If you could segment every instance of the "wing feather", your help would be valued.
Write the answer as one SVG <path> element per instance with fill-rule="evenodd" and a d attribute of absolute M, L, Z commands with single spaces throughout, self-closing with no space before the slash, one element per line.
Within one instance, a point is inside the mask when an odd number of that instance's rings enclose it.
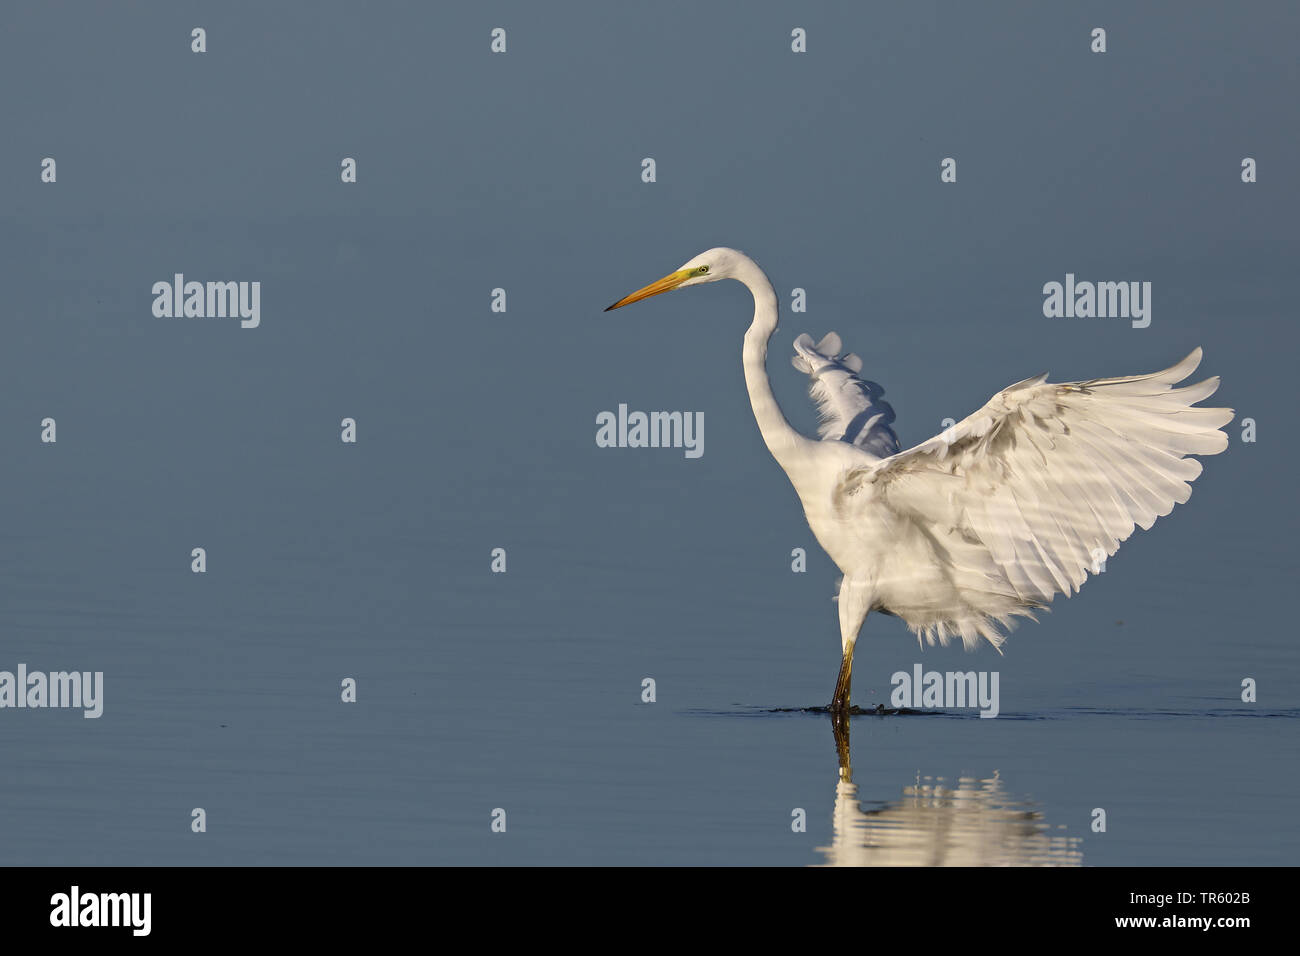
<path fill-rule="evenodd" d="M 1112 556 L 1137 526 L 1148 530 L 1157 519 L 1188 500 L 1202 464 L 1186 456 L 1220 454 L 1229 442 L 1221 428 L 1233 419 L 1232 409 L 1192 407 L 1218 389 L 1218 377 L 1176 388 L 1201 362 L 1198 348 L 1172 367 L 1152 374 L 1057 384 L 1047 383 L 1045 375 L 1014 384 L 995 395 L 984 407 L 928 441 L 844 474 L 837 496 L 845 510 L 886 507 L 896 519 L 910 522 L 931 541 L 949 541 L 950 581 L 988 582 L 991 568 L 1003 584 L 953 585 L 958 596 L 939 607 L 915 611 L 886 606 L 904 618 L 918 635 L 943 641 L 953 634 L 984 636 L 997 646 L 1002 638 L 992 624 L 1007 626 L 1011 617 L 1079 590 L 1099 556 Z M 815 367 L 815 356 L 831 361 L 808 341 L 795 347 Z"/>
<path fill-rule="evenodd" d="M 833 330 L 815 345 L 805 332 L 794 341 L 795 354 L 791 364 L 810 377 L 810 394 L 818 406 L 821 421 L 819 433 L 823 440 L 848 442 L 881 459 L 895 454 L 901 449 L 898 439 L 890 426 L 895 417 L 892 407 L 882 399 L 883 387 L 858 376 L 863 364 L 857 355 L 841 355 L 842 341 Z"/>

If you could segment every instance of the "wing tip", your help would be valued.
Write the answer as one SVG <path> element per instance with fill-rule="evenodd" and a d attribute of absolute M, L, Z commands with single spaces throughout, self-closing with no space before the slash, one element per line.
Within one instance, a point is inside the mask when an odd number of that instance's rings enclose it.
<path fill-rule="evenodd" d="M 1192 374 L 1199 366 L 1203 358 L 1203 350 L 1200 346 L 1196 346 L 1179 362 L 1165 371 L 1172 376 L 1171 382 L 1176 383 L 1182 381 Z"/>
<path fill-rule="evenodd" d="M 833 358 L 841 353 L 843 347 L 842 340 L 836 332 L 832 330 L 826 333 L 816 346 L 816 350 L 825 356 Z"/>

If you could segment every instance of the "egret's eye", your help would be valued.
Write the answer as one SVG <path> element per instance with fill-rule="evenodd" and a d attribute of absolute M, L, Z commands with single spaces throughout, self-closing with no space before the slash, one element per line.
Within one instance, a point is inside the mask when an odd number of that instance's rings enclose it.
<path fill-rule="evenodd" d="M 707 274 L 709 270 L 709 266 L 704 265 L 697 268 L 696 273 L 698 275 L 702 275 Z"/>

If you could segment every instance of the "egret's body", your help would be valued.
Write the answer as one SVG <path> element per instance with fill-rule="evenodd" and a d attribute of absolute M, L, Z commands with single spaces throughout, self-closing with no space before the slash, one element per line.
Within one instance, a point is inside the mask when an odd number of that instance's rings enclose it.
<path fill-rule="evenodd" d="M 1069 595 L 1132 533 L 1186 500 L 1202 466 L 1187 455 L 1220 453 L 1228 443 L 1220 428 L 1233 418 L 1231 409 L 1194 407 L 1217 389 L 1217 377 L 1185 388 L 1172 388 L 1199 364 L 1199 349 L 1171 369 L 1147 375 L 1048 385 L 1045 375 L 1006 387 L 980 410 L 924 443 L 903 451 L 889 426 L 894 416 L 878 385 L 859 378 L 860 359 L 842 355 L 834 332 L 815 345 L 806 334 L 795 341 L 795 366 L 808 374 L 822 417 L 821 440 L 810 439 L 789 426 L 776 403 L 766 373 L 767 344 L 777 325 L 777 295 L 755 262 L 735 250 L 717 247 L 696 257 L 668 276 L 608 307 L 612 309 L 675 288 L 733 277 L 745 285 L 755 298 L 754 318 L 744 338 L 743 367 L 751 404 L 764 442 L 795 488 L 815 538 L 843 572 L 838 598 L 843 661 L 831 710 L 847 713 L 855 641 L 868 612 L 876 609 L 900 617 L 919 638 L 944 643 L 957 636 L 970 648 L 983 639 L 999 648 L 1015 616 L 1030 616 L 1059 593 Z"/>

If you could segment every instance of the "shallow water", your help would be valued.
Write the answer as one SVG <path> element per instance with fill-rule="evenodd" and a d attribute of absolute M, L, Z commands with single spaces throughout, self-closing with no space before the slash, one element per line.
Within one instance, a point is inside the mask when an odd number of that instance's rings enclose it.
<path fill-rule="evenodd" d="M 0 164 L 7 315 L 0 357 L 5 506 L 0 512 L 0 669 L 104 671 L 104 716 L 52 710 L 0 710 L 0 862 L 11 864 L 512 863 L 752 864 L 1042 862 L 1094 865 L 1295 863 L 1300 652 L 1294 637 L 1294 285 L 1296 194 L 1281 172 L 1248 188 L 1233 180 L 1239 151 L 1295 156 L 1293 53 L 1286 24 L 1127 13 L 1141 54 L 1075 64 L 1078 26 L 1064 12 L 1027 11 L 1011 37 L 981 12 L 872 12 L 870 21 L 812 20 L 818 55 L 790 63 L 786 7 L 758 5 L 743 25 L 689 6 L 685 34 L 659 11 L 631 12 L 612 43 L 607 20 L 506 6 L 518 45 L 493 65 L 478 18 L 450 10 L 423 24 L 382 21 L 340 4 L 309 20 L 235 5 L 211 15 L 217 51 L 196 62 L 161 12 L 82 11 L 86 30 L 69 33 L 39 10 L 0 32 L 0 83 L 17 90 L 37 75 L 67 79 L 13 105 Z M 806 287 L 810 311 L 784 317 L 769 362 L 777 397 L 795 425 L 812 432 L 814 415 L 788 357 L 796 334 L 837 329 L 887 391 L 904 445 L 923 440 L 1006 384 L 1048 368 L 1062 380 L 1163 368 L 1199 343 L 1225 403 L 1259 422 L 1259 437 L 1209 461 L 1189 504 L 1129 541 L 1082 593 L 1013 633 L 1004 651 L 919 648 L 897 619 L 872 615 L 858 644 L 854 702 L 888 706 L 895 671 L 998 671 L 1001 715 L 860 716 L 852 722 L 850 782 L 824 713 L 839 662 L 833 567 L 812 539 L 790 487 L 761 444 L 745 396 L 738 353 L 750 303 L 734 283 L 688 291 L 604 316 L 603 306 L 718 242 L 753 252 L 782 294 Z M 1067 272 L 1155 282 L 1153 325 L 1045 320 L 1039 289 Z M 153 318 L 150 285 L 174 274 L 263 282 L 262 326 Z M 618 406 L 703 412 L 705 452 L 597 448 L 595 417 Z M 1253 68 L 1221 72 L 1222 100 L 1197 92 L 1222 36 Z M 934 166 L 949 149 L 961 151 L 960 189 L 940 191 Z M 58 187 L 40 185 L 29 167 L 48 151 L 61 157 Z M 184 115 L 229 135 L 158 135 Z M 362 157 L 356 189 L 337 183 L 339 155 Z M 680 111 L 705 87 L 736 107 Z M 639 183 L 645 152 L 662 157 L 659 183 Z M 1227 172 L 1211 164 L 1205 142 L 1225 143 Z M 57 444 L 38 441 L 44 417 L 58 419 Z M 343 417 L 357 419 L 358 443 L 339 442 Z M 508 312 L 488 311 L 495 287 L 508 289 Z M 190 573 L 192 548 L 207 549 L 207 573 Z M 807 572 L 791 572 L 791 549 L 808 549 Z M 506 549 L 507 573 L 491 573 L 492 549 Z M 343 679 L 356 679 L 357 703 L 339 701 Z M 1245 678 L 1258 682 L 1258 704 L 1240 700 Z M 207 811 L 207 833 L 189 829 L 195 807 Z"/>
<path fill-rule="evenodd" d="M 1178 590 L 1123 589 L 1130 578 L 1110 571 L 1052 614 L 1015 632 L 1004 654 L 918 647 L 896 620 L 872 616 L 860 644 L 855 701 L 889 706 L 890 674 L 901 669 L 998 670 L 1001 716 L 987 721 L 968 711 L 853 719 L 850 791 L 843 784 L 828 716 L 794 710 L 828 698 L 838 656 L 829 574 L 793 574 L 756 524 L 728 562 L 717 547 L 715 496 L 632 476 L 604 483 L 566 475 L 529 503 L 510 498 L 514 475 L 496 479 L 503 512 L 486 534 L 466 514 L 438 510 L 411 471 L 386 466 L 383 448 L 331 470 L 332 446 L 281 455 L 282 471 L 261 470 L 225 508 L 221 480 L 115 484 L 103 474 L 113 455 L 54 469 L 29 452 L 28 509 L 10 519 L 11 550 L 2 563 L 7 660 L 49 670 L 72 667 L 105 671 L 105 716 L 91 721 L 66 711 L 4 711 L 0 742 L 9 757 L 1 842 L 7 863 L 872 863 L 1001 861 L 1108 865 L 1293 862 L 1296 707 L 1271 702 L 1289 683 L 1296 658 L 1274 653 L 1260 636 L 1217 642 L 1180 611 Z M 1237 677 L 1268 652 L 1274 664 L 1258 673 L 1264 703 L 1246 706 L 1233 696 Z M 679 523 L 633 507 L 626 497 L 669 499 L 690 518 Z M 209 547 L 209 571 L 191 575 L 187 548 L 197 540 Z M 771 496 L 775 520 L 788 521 L 792 496 L 778 486 Z M 490 500 L 494 469 L 484 467 L 481 485 L 455 494 Z M 489 550 L 507 546 L 507 573 L 491 575 Z M 339 703 L 339 680 L 357 679 L 359 702 Z M 208 833 L 189 833 L 190 809 L 207 810 Z M 361 489 L 384 470 L 387 499 Z M 1106 809 L 1107 832 L 1090 831 L 1096 807 Z M 644 677 L 655 679 L 656 702 L 640 701 Z M 506 810 L 507 832 L 491 832 L 495 809 Z M 599 506 L 606 520 L 579 522 L 577 513 Z M 159 470 L 168 452 L 137 448 Z M 1174 553 L 1165 559 L 1183 575 L 1196 569 Z M 807 832 L 791 832 L 795 810 L 805 811 Z M 62 481 L 100 469 L 100 482 Z M 1159 564 L 1131 573 L 1159 580 Z"/>

